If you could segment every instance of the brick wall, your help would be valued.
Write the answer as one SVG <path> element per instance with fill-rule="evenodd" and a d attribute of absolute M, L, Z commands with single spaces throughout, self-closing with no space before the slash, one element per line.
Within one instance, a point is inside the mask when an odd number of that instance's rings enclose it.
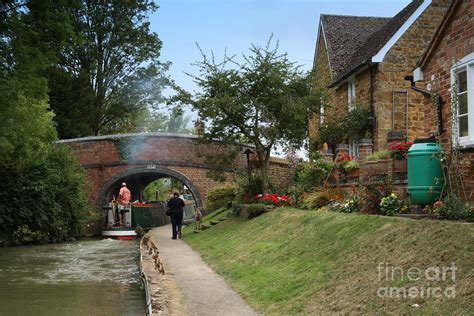
<path fill-rule="evenodd" d="M 474 52 L 474 1 L 464 0 L 460 5 L 446 26 L 430 57 L 427 60 L 423 68 L 425 83 L 417 83 L 417 85 L 425 89 L 429 81 L 432 85 L 433 92 L 438 92 L 445 103 L 443 106 L 443 124 L 444 134 L 439 138 L 444 147 L 448 149 L 449 142 L 452 136 L 451 127 L 451 69 L 454 61 L 460 59 L 469 54 Z M 465 191 L 469 200 L 474 201 L 474 149 L 465 148 L 462 153 L 460 168 L 465 172 L 464 183 Z M 436 117 L 436 112 L 434 107 L 430 98 L 425 97 L 423 100 L 424 104 L 423 109 L 425 118 L 424 125 L 424 134 L 428 135 L 437 130 Z M 433 76 L 435 82 L 430 82 Z"/>
<path fill-rule="evenodd" d="M 120 182 L 127 180 L 131 183 L 133 198 L 137 198 L 137 192 L 145 187 L 149 182 L 172 173 L 190 182 L 199 194 L 204 204 L 209 190 L 221 183 L 212 180 L 206 176 L 207 172 L 212 169 L 212 166 L 206 165 L 203 159 L 195 154 L 205 152 L 217 155 L 230 149 L 224 148 L 217 142 L 211 145 L 198 144 L 196 137 L 166 136 L 136 134 L 132 135 L 92 137 L 58 142 L 69 145 L 81 165 L 87 170 L 87 185 L 86 189 L 91 202 L 96 205 L 106 194 L 108 198 L 117 193 Z M 284 187 L 291 182 L 293 170 L 285 160 L 279 159 L 272 159 L 270 163 L 270 174 L 278 187 Z M 234 162 L 230 164 L 224 173 L 227 181 L 235 181 L 235 170 L 246 170 L 247 166 L 246 158 L 243 154 L 237 156 Z M 109 192 L 103 193 L 105 185 L 109 188 Z"/>

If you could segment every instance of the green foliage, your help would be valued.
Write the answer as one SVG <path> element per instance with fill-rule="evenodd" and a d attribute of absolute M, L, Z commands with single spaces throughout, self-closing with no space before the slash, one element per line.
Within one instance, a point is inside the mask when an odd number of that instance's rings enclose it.
<path fill-rule="evenodd" d="M 321 186 L 331 170 L 334 168 L 334 163 L 325 161 L 321 159 L 312 160 L 305 162 L 300 162 L 297 164 L 294 176 L 294 182 L 300 186 L 301 190 L 306 192 L 314 189 Z"/>
<path fill-rule="evenodd" d="M 253 44 L 250 49 L 250 54 L 244 55 L 243 62 L 239 62 L 233 57 L 224 56 L 223 62 L 216 62 L 213 55 L 211 59 L 202 52 L 202 61 L 196 63 L 199 75 L 192 77 L 200 89 L 198 93 L 194 95 L 175 86 L 179 94 L 170 101 L 178 105 L 191 104 L 206 127 L 203 131 L 201 137 L 208 140 L 217 139 L 232 146 L 238 142 L 248 143 L 254 145 L 264 185 L 264 191 L 268 190 L 268 163 L 271 151 L 278 143 L 287 146 L 300 147 L 306 137 L 309 115 L 315 107 L 316 97 L 310 95 L 311 79 L 309 75 L 302 72 L 298 66 L 288 60 L 287 54 L 278 53 L 278 45 L 272 45 L 271 37 L 266 46 L 262 47 Z"/>
<path fill-rule="evenodd" d="M 22 2 L 1 2 L 0 7 L 0 60 L 0 108 L 0 176 L 0 238 L 12 243 L 33 243 L 61 241 L 81 234 L 87 219 L 86 200 L 83 191 L 83 172 L 69 153 L 66 147 L 54 147 L 53 143 L 57 138 L 53 118 L 53 113 L 49 110 L 47 81 L 44 77 L 46 70 L 57 61 L 57 53 L 67 36 L 68 27 L 64 9 L 69 2 L 60 0 L 52 1 L 31 0 Z"/>
<path fill-rule="evenodd" d="M 243 212 L 243 216 L 247 218 L 247 219 L 251 219 L 259 216 L 267 212 L 268 211 L 267 207 L 263 204 L 259 203 L 254 203 L 256 204 L 245 204 L 242 209 L 241 212 Z"/>
<path fill-rule="evenodd" d="M 225 184 L 219 185 L 209 190 L 206 203 L 206 211 L 211 212 L 221 208 L 230 208 L 233 202 L 236 198 L 236 185 L 227 183 Z"/>
<path fill-rule="evenodd" d="M 363 106 L 358 106 L 352 110 L 348 112 L 342 120 L 342 129 L 344 133 L 344 137 L 347 139 L 357 140 L 368 136 L 370 131 L 372 127 L 372 121 L 370 111 Z"/>
<path fill-rule="evenodd" d="M 83 192 L 83 172 L 65 147 L 54 147 L 43 160 L 20 171 L 12 169 L 0 168 L 0 176 L 2 180 L 0 184 L 0 237 L 15 243 L 21 243 L 23 239 L 29 242 L 54 242 L 63 241 L 82 234 L 85 223 L 88 219 L 86 198 Z M 28 229 L 18 229 L 26 225 Z"/>
<path fill-rule="evenodd" d="M 389 194 L 391 195 L 382 198 L 380 204 L 380 212 L 385 215 L 392 216 L 397 213 L 401 212 L 403 205 L 403 201 L 394 193 Z"/>
<path fill-rule="evenodd" d="M 320 126 L 316 139 L 312 140 L 316 146 L 316 150 L 320 146 L 325 143 L 335 152 L 337 144 L 344 142 L 346 140 L 357 140 L 365 137 L 369 134 L 372 127 L 372 121 L 370 117 L 370 112 L 363 107 L 359 106 L 346 114 L 344 117 L 328 120 L 324 125 Z"/>
<path fill-rule="evenodd" d="M 342 162 L 342 168 L 345 172 L 349 172 L 351 171 L 359 168 L 359 163 L 355 160 L 347 160 Z"/>
<path fill-rule="evenodd" d="M 65 7 L 58 4 L 53 7 L 62 14 L 67 34 L 57 53 L 57 62 L 49 68 L 46 74 L 50 88 L 50 97 L 51 107 L 55 113 L 60 138 L 69 138 L 101 133 L 108 134 L 117 132 L 132 131 L 141 121 L 144 111 L 162 101 L 161 90 L 168 80 L 163 75 L 169 66 L 158 61 L 162 44 L 156 33 L 151 31 L 148 16 L 158 8 L 154 2 L 143 0 L 104 2 L 80 0 L 68 3 Z"/>
<path fill-rule="evenodd" d="M 245 195 L 245 196 L 249 196 L 254 197 L 259 194 L 263 193 L 263 181 L 260 175 L 256 174 L 252 174 L 251 173 L 250 178 L 246 175 L 241 175 L 237 177 L 237 186 L 238 190 L 237 194 L 241 197 Z"/>
<path fill-rule="evenodd" d="M 390 195 L 392 191 L 392 186 L 390 182 L 386 181 L 379 181 L 372 179 L 368 179 L 370 180 L 362 185 L 362 190 L 361 194 L 364 201 L 364 206 L 363 211 L 368 213 L 375 214 L 380 213 L 380 205 L 382 198 Z"/>
<path fill-rule="evenodd" d="M 319 190 L 314 192 L 304 194 L 301 205 L 305 209 L 312 210 L 320 208 L 327 205 L 332 202 L 337 201 L 342 201 L 344 197 L 342 193 L 339 189 L 335 188 L 323 188 Z"/>
<path fill-rule="evenodd" d="M 45 232 L 37 231 L 31 231 L 27 225 L 23 225 L 19 227 L 18 228 L 18 229 L 13 232 L 13 237 L 12 239 L 14 244 L 20 245 L 31 244 L 40 244 L 45 243 L 48 241 L 48 237 L 46 233 Z"/>
<path fill-rule="evenodd" d="M 147 201 L 160 200 L 164 200 L 167 198 L 167 194 L 171 189 L 172 188 L 168 187 L 167 182 L 163 179 L 159 179 L 150 183 L 143 191 L 143 198 Z"/>
<path fill-rule="evenodd" d="M 361 197 L 357 195 L 355 195 L 343 202 L 339 211 L 343 213 L 350 213 L 359 212 L 362 210 L 363 206 L 363 201 Z"/>
<path fill-rule="evenodd" d="M 391 151 L 389 150 L 384 150 L 380 151 L 377 151 L 371 154 L 366 157 L 366 160 L 371 161 L 383 160 L 392 158 L 391 157 Z"/>
<path fill-rule="evenodd" d="M 434 210 L 436 214 L 438 214 L 441 219 L 455 220 L 474 219 L 474 211 L 470 210 L 464 201 L 458 197 L 454 195 L 449 195 L 444 198 L 440 206 Z"/>
<path fill-rule="evenodd" d="M 317 137 L 314 143 L 320 146 L 326 142 L 330 148 L 335 152 L 336 145 L 343 142 L 345 133 L 341 121 L 330 121 L 320 127 L 318 131 Z"/>

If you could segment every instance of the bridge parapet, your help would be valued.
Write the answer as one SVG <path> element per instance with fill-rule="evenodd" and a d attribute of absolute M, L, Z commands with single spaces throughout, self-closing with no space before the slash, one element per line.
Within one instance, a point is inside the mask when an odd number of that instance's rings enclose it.
<path fill-rule="evenodd" d="M 151 182 L 162 177 L 173 177 L 186 184 L 190 188 L 199 204 L 205 203 L 208 190 L 220 183 L 206 177 L 207 172 L 214 167 L 205 163 L 203 158 L 198 157 L 197 153 L 208 153 L 216 155 L 230 149 L 223 146 L 217 141 L 206 145 L 199 143 L 197 136 L 191 135 L 160 133 L 139 133 L 137 134 L 124 134 L 97 136 L 58 141 L 57 143 L 69 145 L 82 167 L 86 168 L 89 185 L 89 195 L 91 200 L 99 206 L 111 199 L 118 191 L 121 182 L 127 182 L 132 192 L 132 199 L 137 199 L 139 193 Z M 276 180 L 278 187 L 282 187 L 290 183 L 293 172 L 291 167 L 284 159 L 271 159 L 270 175 Z M 243 154 L 237 156 L 233 163 L 224 170 L 225 178 L 229 181 L 235 181 L 235 170 L 245 170 L 247 166 L 246 158 Z"/>

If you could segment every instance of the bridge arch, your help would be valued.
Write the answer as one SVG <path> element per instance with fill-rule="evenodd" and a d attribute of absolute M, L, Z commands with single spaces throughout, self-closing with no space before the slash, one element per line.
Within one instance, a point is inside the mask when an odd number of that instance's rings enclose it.
<path fill-rule="evenodd" d="M 200 154 L 205 153 L 216 155 L 228 151 L 229 147 L 216 140 L 209 144 L 202 144 L 198 136 L 181 134 L 159 133 L 137 133 L 135 134 L 123 134 L 94 136 L 56 141 L 56 145 L 68 146 L 76 157 L 80 165 L 85 169 L 87 182 L 87 192 L 91 204 L 101 208 L 103 204 L 111 199 L 113 195 L 118 193 L 121 182 L 126 182 L 132 192 L 132 198 L 136 200 L 140 191 L 149 183 L 162 177 L 169 177 L 180 180 L 192 193 L 198 206 L 204 206 L 210 189 L 221 184 L 206 177 L 208 172 L 217 168 L 207 163 Z M 270 162 L 270 174 L 279 187 L 284 187 L 292 180 L 293 168 L 286 160 L 272 158 Z M 236 144 L 242 152 L 228 167 L 223 170 L 225 179 L 230 182 L 235 181 L 235 172 L 246 173 L 247 165 L 246 157 L 243 153 L 246 147 Z"/>
<path fill-rule="evenodd" d="M 200 192 L 191 180 L 181 173 L 162 166 L 150 165 L 145 166 L 137 166 L 125 170 L 125 171 L 115 174 L 109 179 L 103 183 L 98 194 L 96 204 L 98 208 L 105 204 L 112 199 L 113 195 L 118 192 L 122 182 L 126 182 L 132 193 L 132 200 L 136 199 L 138 192 L 140 192 L 150 183 L 155 180 L 165 177 L 175 178 L 184 184 L 191 192 L 198 207 L 202 207 L 203 203 Z"/>

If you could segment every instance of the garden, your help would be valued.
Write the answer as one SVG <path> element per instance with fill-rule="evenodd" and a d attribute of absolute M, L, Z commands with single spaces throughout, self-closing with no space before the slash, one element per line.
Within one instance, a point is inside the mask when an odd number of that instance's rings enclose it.
<path fill-rule="evenodd" d="M 319 152 L 313 153 L 309 161 L 296 161 L 292 185 L 283 189 L 277 189 L 270 183 L 270 193 L 263 193 L 260 178 L 257 170 L 249 177 L 242 175 L 235 184 L 225 184 L 217 187 L 210 191 L 207 200 L 206 208 L 208 212 L 227 210 L 227 215 L 234 215 L 249 219 L 256 217 L 277 208 L 290 206 L 296 208 L 309 211 L 321 211 L 345 213 L 355 213 L 416 218 L 423 218 L 474 221 L 474 210 L 460 199 L 448 193 L 448 188 L 444 188 L 440 198 L 433 203 L 421 206 L 411 205 L 406 193 L 407 163 L 407 154 L 412 142 L 394 141 L 390 145 L 388 150 L 373 153 L 367 156 L 362 161 L 358 161 L 346 152 L 339 152 L 334 160 L 329 159 Z"/>

